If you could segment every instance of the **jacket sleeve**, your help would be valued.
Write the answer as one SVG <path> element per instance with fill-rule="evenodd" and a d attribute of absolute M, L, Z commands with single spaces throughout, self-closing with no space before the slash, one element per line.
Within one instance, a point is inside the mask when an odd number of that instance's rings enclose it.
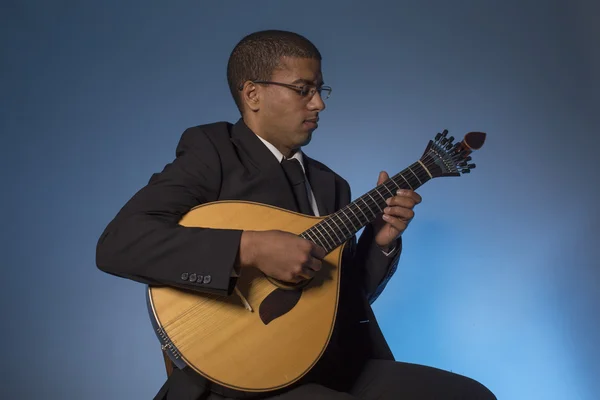
<path fill-rule="evenodd" d="M 387 256 L 375 243 L 372 225 L 368 224 L 363 231 L 356 246 L 355 263 L 362 271 L 362 276 L 365 293 L 370 304 L 374 302 L 385 288 L 396 270 L 402 249 L 402 241 L 401 237 L 396 240 L 396 244 L 394 250 Z"/>
<path fill-rule="evenodd" d="M 177 147 L 176 158 L 159 173 L 153 175 L 148 184 L 136 193 L 123 207 L 105 229 L 97 242 L 96 257 L 97 268 L 107 273 L 151 285 L 165 285 L 196 291 L 227 295 L 232 293 L 235 283 L 232 272 L 237 259 L 242 231 L 193 227 L 185 227 L 179 224 L 180 219 L 194 206 L 216 200 L 219 193 L 222 176 L 220 160 L 214 145 L 200 128 L 190 128 L 184 132 Z"/>
<path fill-rule="evenodd" d="M 370 304 L 374 302 L 385 288 L 391 278 L 396 271 L 402 249 L 402 241 L 401 237 L 397 239 L 393 250 L 387 255 L 379 248 L 375 242 L 373 229 L 371 224 L 367 224 L 363 230 L 358 240 L 354 237 L 350 243 L 352 258 L 352 263 L 358 270 L 360 278 L 362 282 L 364 292 Z M 351 193 L 350 188 L 347 182 L 343 181 L 348 194 L 348 202 L 351 198 Z"/>

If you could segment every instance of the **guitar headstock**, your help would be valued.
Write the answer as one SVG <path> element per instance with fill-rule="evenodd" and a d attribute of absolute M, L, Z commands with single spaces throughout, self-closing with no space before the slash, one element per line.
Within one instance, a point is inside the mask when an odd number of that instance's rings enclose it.
<path fill-rule="evenodd" d="M 442 133 L 438 133 L 434 140 L 430 140 L 427 147 L 420 160 L 428 169 L 433 177 L 458 176 L 469 172 L 477 166 L 473 163 L 469 163 L 472 159 L 470 155 L 473 151 L 482 148 L 486 138 L 486 133 L 482 132 L 470 132 L 465 135 L 464 139 L 460 142 L 453 143 L 454 139 L 452 136 L 447 137 L 448 131 L 444 130 Z"/>

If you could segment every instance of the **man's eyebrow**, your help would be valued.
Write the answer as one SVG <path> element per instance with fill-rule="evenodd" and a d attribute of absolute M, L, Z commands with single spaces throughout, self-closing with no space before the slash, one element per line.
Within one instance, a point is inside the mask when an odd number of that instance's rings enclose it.
<path fill-rule="evenodd" d="M 297 84 L 302 83 L 308 85 L 315 85 L 314 81 L 313 81 L 306 79 L 301 78 L 292 82 L 292 84 Z M 322 81 L 318 81 L 317 86 L 321 86 L 325 83 Z"/>

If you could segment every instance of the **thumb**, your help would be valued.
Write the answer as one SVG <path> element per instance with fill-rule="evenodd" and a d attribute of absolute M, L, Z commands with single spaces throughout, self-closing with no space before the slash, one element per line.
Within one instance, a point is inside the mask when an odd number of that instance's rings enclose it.
<path fill-rule="evenodd" d="M 386 171 L 382 171 L 379 173 L 377 185 L 379 185 L 386 181 L 389 177 Z"/>

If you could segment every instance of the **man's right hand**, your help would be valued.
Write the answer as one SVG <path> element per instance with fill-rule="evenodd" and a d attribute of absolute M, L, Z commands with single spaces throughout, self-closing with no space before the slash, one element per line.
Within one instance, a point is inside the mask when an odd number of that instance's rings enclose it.
<path fill-rule="evenodd" d="M 270 277 L 287 282 L 296 283 L 304 279 L 312 278 L 316 272 L 320 270 L 322 265 L 321 261 L 326 255 L 326 251 L 321 247 L 292 233 L 275 230 L 268 231 L 243 231 L 241 238 L 239 256 L 239 260 L 241 268 L 251 266 L 257 268 Z"/>

